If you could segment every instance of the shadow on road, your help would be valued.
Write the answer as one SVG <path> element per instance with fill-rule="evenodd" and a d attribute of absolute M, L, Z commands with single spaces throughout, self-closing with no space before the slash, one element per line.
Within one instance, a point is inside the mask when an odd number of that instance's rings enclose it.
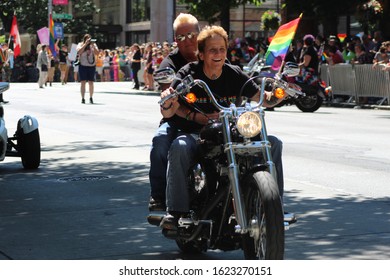
<path fill-rule="evenodd" d="M 217 251 L 193 256 L 181 254 L 172 240 L 165 239 L 158 228 L 146 223 L 147 203 L 149 196 L 148 163 L 132 163 L 109 161 L 104 158 L 95 162 L 88 162 L 77 152 L 81 150 L 102 150 L 118 148 L 103 142 L 86 143 L 76 142 L 65 146 L 44 148 L 41 167 L 35 171 L 24 171 L 18 161 L 5 162 L 0 164 L 0 259 L 52 260 L 63 259 L 147 259 L 151 260 L 168 259 L 243 259 L 243 254 L 239 251 L 226 253 Z M 299 222 L 286 233 L 286 259 L 390 259 L 390 201 L 356 200 L 346 196 L 340 196 L 330 199 L 307 198 L 297 191 L 290 191 L 285 194 L 289 210 L 298 214 Z M 54 150 L 59 152 L 56 157 L 48 158 Z"/>

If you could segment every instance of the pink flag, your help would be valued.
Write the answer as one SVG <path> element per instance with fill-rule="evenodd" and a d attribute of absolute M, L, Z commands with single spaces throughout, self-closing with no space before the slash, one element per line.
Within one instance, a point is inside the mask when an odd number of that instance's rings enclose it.
<path fill-rule="evenodd" d="M 39 29 L 37 32 L 39 39 L 40 43 L 43 44 L 47 45 L 48 47 L 49 43 L 49 29 L 46 27 L 42 27 L 44 28 Z"/>

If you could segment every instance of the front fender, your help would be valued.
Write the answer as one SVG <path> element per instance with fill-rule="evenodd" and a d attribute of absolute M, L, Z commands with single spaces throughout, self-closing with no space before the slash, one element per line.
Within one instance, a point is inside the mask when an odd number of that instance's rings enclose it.
<path fill-rule="evenodd" d="M 20 127 L 23 131 L 24 134 L 26 134 L 30 133 L 35 130 L 38 129 L 38 122 L 35 118 L 28 115 L 25 115 L 25 116 L 20 119 L 19 118 L 19 123 Z"/>

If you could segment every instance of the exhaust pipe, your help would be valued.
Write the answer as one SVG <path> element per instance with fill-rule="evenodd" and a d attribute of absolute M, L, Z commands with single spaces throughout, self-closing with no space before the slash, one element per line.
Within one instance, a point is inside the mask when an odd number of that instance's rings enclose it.
<path fill-rule="evenodd" d="M 166 214 L 164 213 L 152 213 L 148 215 L 147 218 L 148 223 L 155 226 L 159 226 L 161 222 L 161 221 Z"/>

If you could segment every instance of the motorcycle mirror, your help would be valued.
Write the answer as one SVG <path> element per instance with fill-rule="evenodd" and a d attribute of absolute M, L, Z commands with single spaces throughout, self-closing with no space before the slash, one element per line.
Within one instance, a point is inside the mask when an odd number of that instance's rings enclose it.
<path fill-rule="evenodd" d="M 153 76 L 155 81 L 159 83 L 168 84 L 172 83 L 172 82 L 175 78 L 175 72 L 173 69 L 169 68 L 162 68 L 164 69 L 159 69 L 154 72 Z"/>

